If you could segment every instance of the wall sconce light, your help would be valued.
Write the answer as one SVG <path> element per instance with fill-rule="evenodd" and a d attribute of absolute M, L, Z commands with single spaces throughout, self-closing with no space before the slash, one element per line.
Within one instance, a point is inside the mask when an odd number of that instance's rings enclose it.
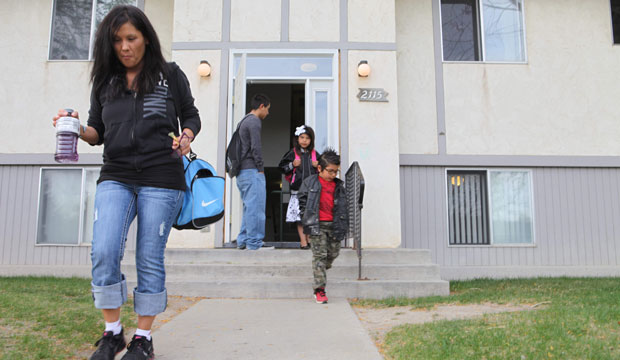
<path fill-rule="evenodd" d="M 368 77 L 370 73 L 371 69 L 369 65 L 368 66 L 368 61 L 364 60 L 361 60 L 358 65 L 357 72 L 358 70 L 358 76 L 361 77 Z"/>
<path fill-rule="evenodd" d="M 201 60 L 199 65 L 198 68 L 198 72 L 201 77 L 209 77 L 211 74 L 211 67 L 208 61 L 204 60 Z"/>

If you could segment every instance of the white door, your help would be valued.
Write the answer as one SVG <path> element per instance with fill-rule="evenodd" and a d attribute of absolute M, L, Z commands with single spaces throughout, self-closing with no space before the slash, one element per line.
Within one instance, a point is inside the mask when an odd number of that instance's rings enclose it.
<path fill-rule="evenodd" d="M 313 80 L 309 79 L 306 84 L 306 123 L 314 129 L 315 135 L 315 149 L 319 152 L 323 152 L 327 146 L 334 148 L 338 151 L 339 144 L 338 139 L 339 132 L 338 127 L 337 104 L 337 98 L 334 80 Z"/>
<path fill-rule="evenodd" d="M 245 67 L 247 55 L 243 54 L 236 74 L 233 81 L 232 108 L 232 118 L 233 120 L 228 129 L 228 143 L 239 123 L 245 115 L 246 103 L 246 82 Z M 226 221 L 225 242 L 228 243 L 235 239 L 240 229 L 242 214 L 242 209 L 243 205 L 241 199 L 239 191 L 236 184 L 236 177 L 228 181 L 226 201 L 226 208 L 231 210 L 225 212 Z"/>

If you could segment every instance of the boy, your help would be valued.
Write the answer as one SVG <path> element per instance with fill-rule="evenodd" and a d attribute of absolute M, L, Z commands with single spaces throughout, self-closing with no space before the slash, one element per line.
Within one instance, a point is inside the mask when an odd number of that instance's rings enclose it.
<path fill-rule="evenodd" d="M 326 280 L 326 270 L 330 268 L 335 258 L 339 256 L 340 242 L 346 237 L 348 226 L 348 211 L 346 195 L 343 181 L 337 178 L 340 166 L 340 157 L 334 149 L 327 148 L 319 158 L 317 170 L 318 174 L 306 178 L 302 184 L 298 193 L 300 212 L 304 233 L 309 234 L 313 254 L 314 296 L 317 303 L 325 304 L 328 300 L 325 290 Z"/>

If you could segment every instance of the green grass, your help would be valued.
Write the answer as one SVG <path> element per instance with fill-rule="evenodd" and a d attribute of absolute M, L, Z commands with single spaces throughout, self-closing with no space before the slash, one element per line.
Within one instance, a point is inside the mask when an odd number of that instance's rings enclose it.
<path fill-rule="evenodd" d="M 93 343 L 100 335 L 104 325 L 100 310 L 94 309 L 90 288 L 90 280 L 74 278 L 68 279 L 45 277 L 18 277 L 4 278 L 0 277 L 0 359 L 60 359 L 79 358 L 76 354 L 93 349 Z M 128 327 L 135 327 L 135 317 L 131 301 L 122 308 L 122 323 Z"/>
<path fill-rule="evenodd" d="M 451 297 L 432 297 L 417 299 L 391 299 L 372 301 L 355 301 L 355 305 L 380 307 L 393 306 L 410 306 L 414 308 L 427 308 L 439 304 L 506 303 L 517 304 L 544 304 L 539 310 L 489 315 L 474 320 L 442 321 L 420 325 L 404 325 L 395 328 L 387 334 L 384 343 L 384 354 L 390 359 L 620 359 L 620 278 L 542 278 L 517 280 L 482 280 L 451 282 Z"/>

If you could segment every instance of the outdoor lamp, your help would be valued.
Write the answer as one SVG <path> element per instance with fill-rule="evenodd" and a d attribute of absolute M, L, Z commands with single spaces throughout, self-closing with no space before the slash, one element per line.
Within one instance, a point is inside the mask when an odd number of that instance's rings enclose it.
<path fill-rule="evenodd" d="M 198 72 L 201 77 L 209 77 L 211 73 L 211 67 L 208 61 L 204 60 L 201 60 L 199 65 L 198 68 Z"/>
<path fill-rule="evenodd" d="M 368 66 L 368 61 L 364 60 L 361 60 L 358 65 L 357 72 L 358 70 L 358 76 L 361 77 L 368 77 L 370 73 L 371 69 L 369 65 Z"/>

